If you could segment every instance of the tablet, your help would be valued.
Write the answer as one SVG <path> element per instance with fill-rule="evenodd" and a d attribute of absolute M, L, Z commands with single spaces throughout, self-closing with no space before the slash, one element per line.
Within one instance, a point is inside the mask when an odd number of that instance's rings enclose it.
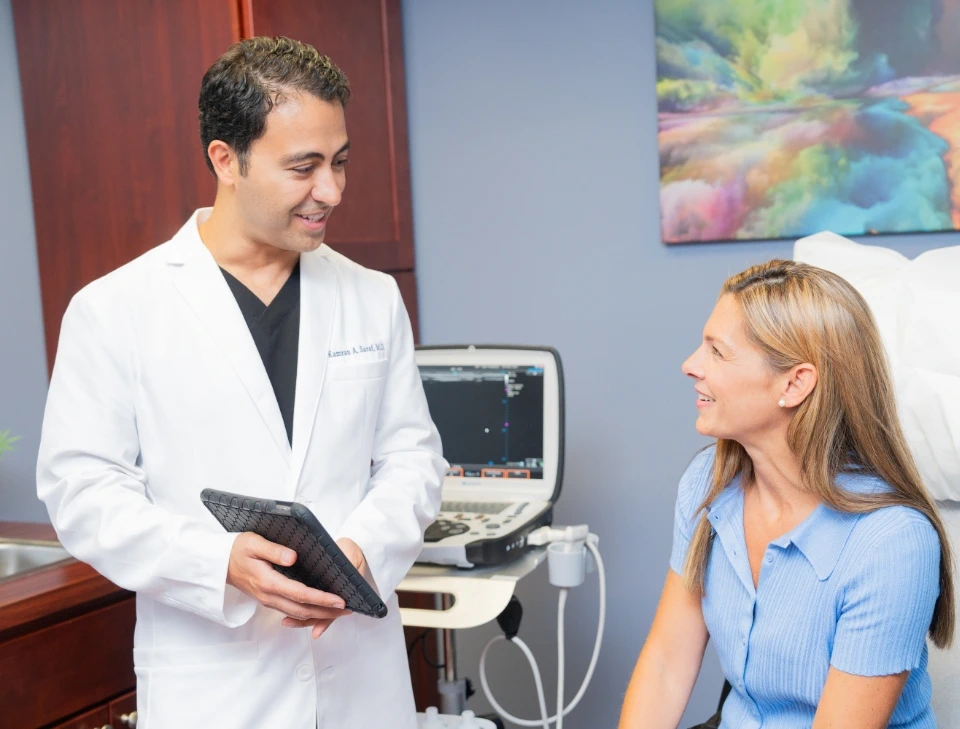
<path fill-rule="evenodd" d="M 205 488 L 201 493 L 201 501 L 228 532 L 253 532 L 272 542 L 288 547 L 297 553 L 297 561 L 290 567 L 274 565 L 275 569 L 285 576 L 313 588 L 342 597 L 348 610 L 379 619 L 387 615 L 387 607 L 376 592 L 349 560 L 310 510 L 299 503 L 261 499 Z"/>

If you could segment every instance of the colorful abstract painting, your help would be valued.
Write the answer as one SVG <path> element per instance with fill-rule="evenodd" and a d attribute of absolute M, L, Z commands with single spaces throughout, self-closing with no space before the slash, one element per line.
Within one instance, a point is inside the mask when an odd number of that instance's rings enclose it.
<path fill-rule="evenodd" d="M 851 235 L 960 229 L 960 0 L 655 0 L 657 57 L 662 236 L 668 242 L 794 238 L 824 230 Z"/>

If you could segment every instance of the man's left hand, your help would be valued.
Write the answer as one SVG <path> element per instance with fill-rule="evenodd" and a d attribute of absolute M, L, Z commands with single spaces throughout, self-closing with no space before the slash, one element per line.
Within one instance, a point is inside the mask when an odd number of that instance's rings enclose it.
<path fill-rule="evenodd" d="M 353 565 L 376 591 L 377 588 L 371 574 L 364 555 L 360 547 L 352 540 L 348 538 L 337 539 L 337 545 Z M 312 628 L 312 638 L 318 639 L 336 618 L 301 620 L 285 617 L 281 623 L 284 627 L 299 628 Z"/>

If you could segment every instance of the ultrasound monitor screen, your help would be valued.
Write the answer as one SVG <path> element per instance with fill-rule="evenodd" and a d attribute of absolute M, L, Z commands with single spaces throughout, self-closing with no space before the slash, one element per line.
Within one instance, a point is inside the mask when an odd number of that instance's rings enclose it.
<path fill-rule="evenodd" d="M 473 366 L 420 366 L 420 372 L 431 416 L 440 433 L 444 454 L 451 466 L 447 475 L 477 478 L 510 478 L 543 479 L 543 442 L 544 372 L 542 367 L 528 366 L 495 367 Z"/>

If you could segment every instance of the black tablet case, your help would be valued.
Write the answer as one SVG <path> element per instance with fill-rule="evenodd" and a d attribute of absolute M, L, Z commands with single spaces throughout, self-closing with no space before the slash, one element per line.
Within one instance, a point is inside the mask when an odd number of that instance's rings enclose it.
<path fill-rule="evenodd" d="M 201 501 L 228 532 L 253 532 L 272 542 L 288 547 L 297 553 L 297 561 L 290 567 L 274 565 L 275 569 L 285 576 L 313 588 L 340 596 L 349 610 L 372 617 L 381 618 L 387 614 L 387 606 L 346 557 L 315 516 L 307 507 L 297 503 L 261 499 L 205 488 L 201 493 Z"/>

